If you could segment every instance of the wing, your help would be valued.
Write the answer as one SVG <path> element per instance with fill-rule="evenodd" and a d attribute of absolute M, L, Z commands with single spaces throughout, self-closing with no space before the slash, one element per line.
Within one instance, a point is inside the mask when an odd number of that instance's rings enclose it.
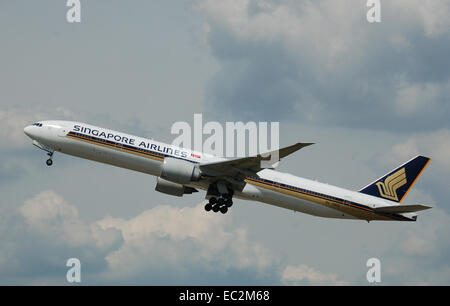
<path fill-rule="evenodd" d="M 217 177 L 215 176 L 230 177 L 241 182 L 245 177 L 254 175 L 263 169 L 261 163 L 263 161 L 269 161 L 272 156 L 276 157 L 277 149 L 266 153 L 248 157 L 239 158 L 216 162 L 202 164 L 199 166 L 202 173 L 208 176 Z M 314 144 L 312 143 L 298 143 L 278 150 L 278 155 L 279 159 L 283 158 L 302 148 Z"/>

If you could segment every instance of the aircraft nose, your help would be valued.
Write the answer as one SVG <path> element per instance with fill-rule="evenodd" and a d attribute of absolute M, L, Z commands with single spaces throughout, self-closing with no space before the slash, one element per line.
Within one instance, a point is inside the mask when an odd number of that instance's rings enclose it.
<path fill-rule="evenodd" d="M 28 126 L 24 128 L 24 132 L 28 137 L 33 138 L 33 128 L 32 126 Z"/>

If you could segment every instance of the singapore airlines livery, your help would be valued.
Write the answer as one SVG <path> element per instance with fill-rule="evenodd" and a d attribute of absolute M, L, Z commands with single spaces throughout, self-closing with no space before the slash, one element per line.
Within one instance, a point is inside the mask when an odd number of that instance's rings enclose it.
<path fill-rule="evenodd" d="M 24 128 L 24 133 L 32 139 L 35 146 L 47 152 L 49 158 L 46 162 L 48 166 L 52 165 L 53 152 L 59 152 L 157 176 L 156 190 L 169 195 L 178 196 L 195 192 L 199 189 L 206 190 L 206 211 L 226 213 L 233 203 L 233 197 L 248 200 L 258 201 L 320 217 L 364 220 L 368 221 L 377 220 L 414 221 L 418 218 L 416 212 L 431 208 L 424 205 L 406 205 L 400 204 L 430 161 L 428 157 L 418 156 L 401 165 L 397 168 L 357 191 L 348 190 L 269 169 L 262 169 L 261 162 L 270 158 L 275 151 L 266 154 L 240 158 L 227 159 L 189 150 L 158 142 L 78 122 L 62 121 L 40 121 Z M 276 152 L 280 159 L 313 143 L 297 143 L 280 149 Z"/>

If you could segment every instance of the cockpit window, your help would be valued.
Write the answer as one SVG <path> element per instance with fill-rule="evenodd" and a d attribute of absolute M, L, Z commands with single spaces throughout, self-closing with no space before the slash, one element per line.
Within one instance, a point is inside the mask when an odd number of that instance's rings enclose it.
<path fill-rule="evenodd" d="M 42 127 L 42 123 L 34 123 L 33 126 Z"/>

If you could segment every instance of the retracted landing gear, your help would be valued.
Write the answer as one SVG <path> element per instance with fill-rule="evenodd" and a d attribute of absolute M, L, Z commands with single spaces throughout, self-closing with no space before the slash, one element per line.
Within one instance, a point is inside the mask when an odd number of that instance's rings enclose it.
<path fill-rule="evenodd" d="M 218 198 L 214 197 L 210 198 L 208 203 L 204 206 L 206 211 L 211 211 L 211 210 L 216 213 L 220 211 L 223 215 L 227 213 L 229 208 L 233 205 L 232 196 L 228 194 L 225 194 Z"/>

